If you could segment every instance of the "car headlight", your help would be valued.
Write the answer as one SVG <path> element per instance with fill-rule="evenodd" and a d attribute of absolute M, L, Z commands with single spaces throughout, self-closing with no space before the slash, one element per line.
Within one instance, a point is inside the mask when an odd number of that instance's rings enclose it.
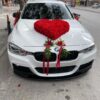
<path fill-rule="evenodd" d="M 95 45 L 93 45 L 89 47 L 80 51 L 80 53 L 87 53 L 91 51 L 95 48 Z"/>
<path fill-rule="evenodd" d="M 12 43 L 9 43 L 9 51 L 13 53 L 18 55 L 25 56 L 29 54 L 30 53 L 22 49 L 16 45 Z"/>

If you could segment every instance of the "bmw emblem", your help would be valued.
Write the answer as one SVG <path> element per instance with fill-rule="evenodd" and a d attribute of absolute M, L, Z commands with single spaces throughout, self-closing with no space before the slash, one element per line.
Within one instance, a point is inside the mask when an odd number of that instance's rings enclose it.
<path fill-rule="evenodd" d="M 56 47 L 53 49 L 57 52 L 59 52 L 59 47 Z"/>

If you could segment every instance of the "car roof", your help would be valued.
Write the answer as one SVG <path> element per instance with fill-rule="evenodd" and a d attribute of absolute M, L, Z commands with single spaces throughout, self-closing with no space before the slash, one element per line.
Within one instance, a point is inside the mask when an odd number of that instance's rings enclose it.
<path fill-rule="evenodd" d="M 57 0 L 28 0 L 27 3 L 60 3 L 64 4 L 64 2 Z"/>

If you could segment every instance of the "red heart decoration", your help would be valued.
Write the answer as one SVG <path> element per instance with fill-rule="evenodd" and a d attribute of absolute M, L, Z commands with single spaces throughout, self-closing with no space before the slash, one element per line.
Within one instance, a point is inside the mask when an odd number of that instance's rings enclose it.
<path fill-rule="evenodd" d="M 68 22 L 61 20 L 58 19 L 54 20 L 45 19 L 41 19 L 41 20 L 36 21 L 34 25 L 35 30 L 40 33 L 53 40 L 57 39 L 58 38 L 67 32 L 68 32 L 70 27 Z"/>

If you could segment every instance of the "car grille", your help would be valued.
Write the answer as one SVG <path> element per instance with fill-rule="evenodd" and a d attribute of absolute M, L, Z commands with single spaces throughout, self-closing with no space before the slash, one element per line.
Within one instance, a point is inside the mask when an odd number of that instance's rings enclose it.
<path fill-rule="evenodd" d="M 49 68 L 49 74 L 62 73 L 68 72 L 72 71 L 75 67 L 76 66 L 65 66 L 63 67 L 62 67 L 58 69 L 55 67 Z M 39 73 L 43 73 L 43 68 L 38 67 L 36 68 L 35 68 Z"/>
<path fill-rule="evenodd" d="M 34 53 L 34 56 L 37 61 L 43 61 L 43 52 L 38 52 Z M 51 56 L 49 60 L 51 62 L 56 61 L 56 54 L 55 53 L 51 53 Z"/>
<path fill-rule="evenodd" d="M 68 55 L 66 56 L 68 57 L 64 57 L 59 60 L 63 61 L 73 60 L 76 59 L 78 56 L 78 51 L 70 51 Z"/>
<path fill-rule="evenodd" d="M 68 53 L 67 57 L 63 57 L 63 59 L 61 56 L 60 61 L 64 61 L 73 60 L 77 58 L 78 56 L 78 51 L 69 51 L 69 55 Z M 42 62 L 43 60 L 43 52 L 37 52 L 33 54 L 36 60 Z M 55 53 L 51 53 L 51 57 L 50 57 L 49 61 L 52 62 L 56 61 L 57 55 Z"/>

